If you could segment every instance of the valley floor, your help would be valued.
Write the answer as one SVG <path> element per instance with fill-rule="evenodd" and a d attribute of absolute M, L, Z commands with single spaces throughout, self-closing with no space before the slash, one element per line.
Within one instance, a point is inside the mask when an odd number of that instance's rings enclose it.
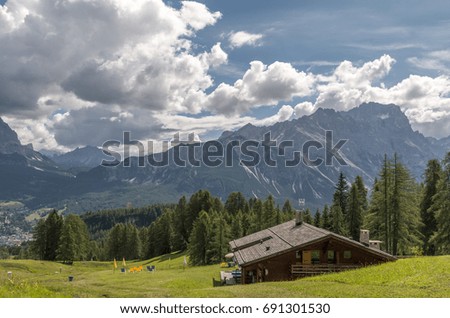
<path fill-rule="evenodd" d="M 335 274 L 329 274 L 293 281 L 219 287 L 212 287 L 212 278 L 219 279 L 221 269 L 217 265 L 183 268 L 184 254 L 172 254 L 141 262 L 127 262 L 127 267 L 155 265 L 156 272 L 143 271 L 139 273 L 120 273 L 120 269 L 114 272 L 112 262 L 77 262 L 71 266 L 53 262 L 22 260 L 0 260 L 0 297 L 133 297 L 137 298 L 146 297 L 251 297 L 273 298 L 334 297 L 450 297 L 450 256 L 409 258 L 386 264 Z M 8 279 L 7 272 L 12 272 L 12 279 Z M 68 276 L 74 276 L 73 282 L 69 282 Z"/>

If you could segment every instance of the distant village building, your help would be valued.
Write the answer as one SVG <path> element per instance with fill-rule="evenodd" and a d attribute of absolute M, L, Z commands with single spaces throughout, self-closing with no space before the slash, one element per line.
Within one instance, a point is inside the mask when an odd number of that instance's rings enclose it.
<path fill-rule="evenodd" d="M 360 243 L 348 238 L 303 222 L 300 217 L 296 219 L 255 233 L 229 242 L 236 262 L 241 268 L 241 282 L 245 284 L 259 282 L 289 280 L 301 277 L 319 274 L 327 272 L 336 272 L 396 260 L 393 256 L 379 249 L 381 241 L 369 241 L 369 231 L 361 230 Z"/>

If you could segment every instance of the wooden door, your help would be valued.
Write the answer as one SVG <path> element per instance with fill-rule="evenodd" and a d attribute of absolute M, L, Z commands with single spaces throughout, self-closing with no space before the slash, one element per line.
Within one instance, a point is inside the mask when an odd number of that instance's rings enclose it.
<path fill-rule="evenodd" d="M 312 263 L 311 259 L 312 259 L 311 251 L 303 251 L 302 258 L 302 263 L 305 265 L 311 265 Z"/>

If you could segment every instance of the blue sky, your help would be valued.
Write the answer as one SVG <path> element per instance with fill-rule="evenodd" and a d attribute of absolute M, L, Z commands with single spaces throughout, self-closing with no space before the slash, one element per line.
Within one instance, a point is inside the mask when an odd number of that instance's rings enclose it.
<path fill-rule="evenodd" d="M 103 139 L 118 138 L 122 130 L 130 130 L 140 140 L 167 138 L 174 131 L 197 131 L 203 139 L 214 138 L 223 130 L 237 128 L 249 121 L 263 126 L 309 114 L 321 107 L 347 110 L 367 101 L 399 104 L 415 128 L 427 136 L 444 137 L 450 135 L 450 14 L 450 3 L 446 1 L 286 1 L 197 1 L 205 6 L 189 2 L 136 0 L 136 8 L 129 1 L 99 0 L 87 5 L 77 1 L 63 5 L 36 4 L 29 0 L 9 0 L 0 12 L 0 40 L 5 43 L 3 56 L 0 60 L 6 67 L 0 79 L 4 89 L 0 89 L 0 114 L 19 134 L 23 142 L 33 142 L 37 147 L 63 150 L 90 143 L 101 144 Z M 155 19 L 155 12 L 164 17 L 162 22 Z"/>
<path fill-rule="evenodd" d="M 204 30 L 206 40 L 216 39 L 219 34 L 241 29 L 264 34 L 264 45 L 230 53 L 230 59 L 244 70 L 251 59 L 261 60 L 268 64 L 278 60 L 292 63 L 300 69 L 315 69 L 318 62 L 338 63 L 346 59 L 360 64 L 377 58 L 384 54 L 389 54 L 397 60 L 395 70 L 388 79 L 391 83 L 397 82 L 413 72 L 413 74 L 439 76 L 443 71 L 418 68 L 407 62 L 407 58 L 424 56 L 428 52 L 443 50 L 448 50 L 450 45 L 449 26 L 450 3 L 445 1 L 313 1 L 245 1 L 246 7 L 241 8 L 242 1 L 204 1 L 207 5 L 225 14 L 214 29 Z M 325 71 L 333 69 L 324 67 Z"/>

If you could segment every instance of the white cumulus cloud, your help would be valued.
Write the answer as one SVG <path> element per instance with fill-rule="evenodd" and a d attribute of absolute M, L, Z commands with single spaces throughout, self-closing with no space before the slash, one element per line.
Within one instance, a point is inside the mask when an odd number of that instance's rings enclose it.
<path fill-rule="evenodd" d="M 311 94 L 314 81 L 314 77 L 310 74 L 297 71 L 290 63 L 276 62 L 268 66 L 259 61 L 254 61 L 250 63 L 250 69 L 246 71 L 243 77 L 235 82 L 233 86 L 222 82 L 206 99 L 205 108 L 215 113 L 226 114 L 242 114 L 255 107 L 267 105 L 276 105 L 281 101 L 289 101 L 295 97 L 303 97 Z"/>
<path fill-rule="evenodd" d="M 306 115 L 311 115 L 315 110 L 315 109 L 314 105 L 310 102 L 301 102 L 294 107 L 295 116 L 298 118 L 299 118 Z"/>
<path fill-rule="evenodd" d="M 229 34 L 229 40 L 231 47 L 236 48 L 238 48 L 246 45 L 251 46 L 256 46 L 261 42 L 259 41 L 263 38 L 263 34 L 255 34 L 249 33 L 245 31 L 239 31 L 237 32 L 233 32 Z"/>
<path fill-rule="evenodd" d="M 330 76 L 318 75 L 316 84 L 317 96 L 314 106 L 314 110 L 320 107 L 341 110 L 348 110 L 366 102 L 377 102 L 387 104 L 394 104 L 399 105 L 410 121 L 413 127 L 428 136 L 445 137 L 450 134 L 450 78 L 444 75 L 434 78 L 426 76 L 412 75 L 396 84 L 386 88 L 382 81 L 390 72 L 395 60 L 387 54 L 378 59 L 364 64 L 360 67 L 354 66 L 351 62 L 345 61 L 340 64 Z"/>
<path fill-rule="evenodd" d="M 212 85 L 212 79 L 208 72 L 209 68 L 226 62 L 226 55 L 217 43 L 209 53 L 193 54 L 191 37 L 199 30 L 216 23 L 221 16 L 221 12 L 211 12 L 205 5 L 190 1 L 183 1 L 180 11 L 168 6 L 160 0 L 146 0 L 132 1 L 110 0 L 85 1 L 81 0 L 57 1 L 9 0 L 6 5 L 1 7 L 0 20 L 0 41 L 2 45 L 0 83 L 0 113 L 19 113 L 28 109 L 37 116 L 47 111 L 39 107 L 38 100 L 46 95 L 73 94 L 81 101 L 105 104 L 117 104 L 123 107 L 136 107 L 151 110 L 169 110 L 191 112 L 200 111 L 194 104 L 185 105 L 183 101 L 192 99 Z M 54 105 L 64 107 L 68 105 Z"/>
<path fill-rule="evenodd" d="M 444 68 L 450 68 L 450 54 L 446 50 L 432 52 L 407 60 L 419 68 L 442 69 L 441 76 L 435 77 L 411 75 L 388 87 L 383 83 L 395 65 L 395 59 L 388 55 L 360 64 L 348 61 L 339 62 L 334 70 L 325 74 L 315 74 L 296 69 L 291 63 L 281 62 L 267 63 L 256 60 L 232 81 L 227 80 L 215 86 L 213 74 L 220 74 L 221 66 L 228 63 L 230 58 L 219 42 L 206 47 L 195 42 L 199 31 L 215 25 L 222 17 L 222 13 L 210 11 L 204 4 L 192 1 L 183 1 L 178 9 L 160 0 L 98 0 L 94 1 L 78 0 L 45 1 L 27 0 L 8 0 L 4 6 L 0 6 L 0 114 L 18 133 L 23 143 L 33 142 L 36 148 L 64 149 L 87 144 L 101 145 L 105 140 L 120 138 L 123 131 L 132 131 L 134 138 L 145 140 L 166 137 L 176 131 L 194 130 L 201 134 L 237 128 L 248 122 L 260 125 L 267 125 L 311 114 L 320 107 L 348 110 L 365 102 L 393 103 L 400 106 L 415 128 L 430 136 L 442 137 L 450 135 L 450 80 Z M 243 31 L 227 33 L 231 48 L 260 45 L 264 36 Z M 274 107 L 275 114 L 262 119 L 251 116 L 250 112 L 266 106 Z"/>
<path fill-rule="evenodd" d="M 294 114 L 294 110 L 291 106 L 287 105 L 283 105 L 278 111 L 275 115 L 259 120 L 252 122 L 256 125 L 261 126 L 269 126 L 274 124 L 278 122 L 283 122 L 292 119 Z"/>

